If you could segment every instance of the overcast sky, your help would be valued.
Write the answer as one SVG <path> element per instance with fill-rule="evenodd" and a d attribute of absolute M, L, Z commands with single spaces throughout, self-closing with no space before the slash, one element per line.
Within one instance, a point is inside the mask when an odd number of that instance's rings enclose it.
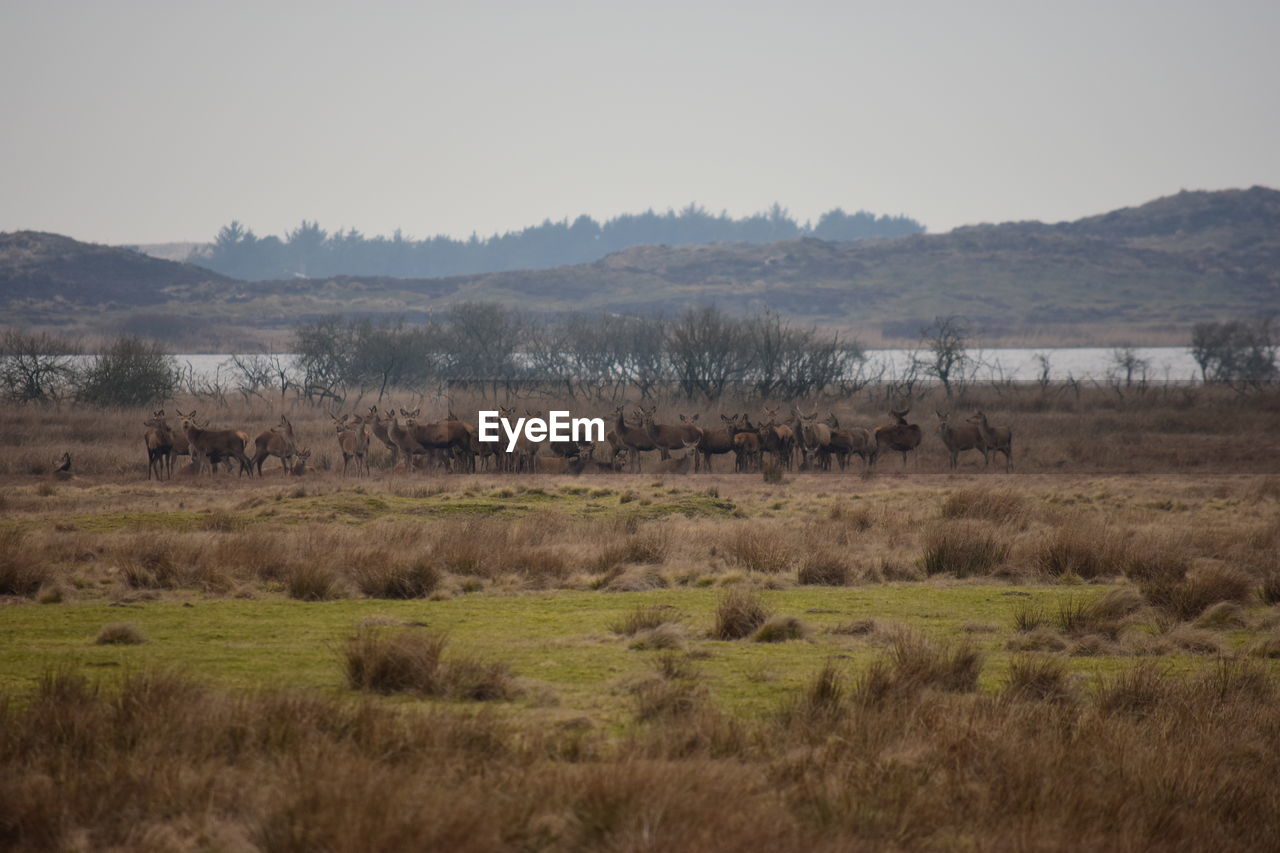
<path fill-rule="evenodd" d="M 1280 2 L 787 2 L 363 2 L 73 2 L 2 0 L 0 18 L 0 230 L 39 229 L 109 243 L 209 240 L 221 225 L 237 218 L 262 234 L 284 232 L 305 218 L 375 234 L 401 228 L 408 236 L 487 234 L 587 212 L 597 218 L 696 203 L 740 216 L 780 202 L 803 221 L 836 206 L 915 216 L 935 232 L 981 221 L 1072 219 L 1187 189 L 1280 185 Z"/>

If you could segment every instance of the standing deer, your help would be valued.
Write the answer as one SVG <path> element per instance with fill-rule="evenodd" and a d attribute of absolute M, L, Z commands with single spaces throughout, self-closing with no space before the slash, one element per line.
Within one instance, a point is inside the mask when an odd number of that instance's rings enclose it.
<path fill-rule="evenodd" d="M 285 415 L 281 415 L 280 422 L 277 426 L 261 432 L 254 440 L 255 452 L 251 462 L 258 476 L 262 476 L 262 464 L 270 455 L 280 459 L 282 466 L 281 471 L 282 475 L 288 475 L 292 466 L 292 460 L 297 451 L 292 425 Z"/>
<path fill-rule="evenodd" d="M 732 425 L 735 460 L 735 472 L 742 473 L 753 471 L 759 467 L 761 458 L 761 450 L 760 431 L 750 421 L 748 416 L 744 413 L 733 421 Z"/>
<path fill-rule="evenodd" d="M 373 404 L 370 408 L 366 423 L 370 425 L 373 436 L 385 446 L 391 455 L 390 469 L 394 470 L 398 461 L 399 451 L 398 445 L 392 440 L 388 431 L 389 415 L 380 413 L 377 406 Z"/>
<path fill-rule="evenodd" d="M 1006 471 L 1011 470 L 1012 462 L 1012 430 L 1008 427 L 990 427 L 984 413 L 979 411 L 969 419 L 969 423 L 975 423 L 980 431 L 984 448 L 984 456 L 997 452 L 1005 454 L 1006 459 Z"/>
<path fill-rule="evenodd" d="M 826 422 L 831 431 L 831 448 L 837 457 L 841 470 L 845 469 L 848 457 L 853 454 L 859 455 L 868 468 L 875 460 L 876 448 L 873 432 L 865 428 L 855 427 L 847 429 L 841 428 L 835 413 L 829 415 Z"/>
<path fill-rule="evenodd" d="M 885 448 L 901 453 L 905 470 L 908 453 L 918 447 L 922 438 L 921 428 L 916 424 L 908 424 L 905 419 L 910 409 L 890 410 L 889 414 L 895 419 L 895 423 L 877 427 L 874 433 L 877 457 Z"/>
<path fill-rule="evenodd" d="M 154 411 L 152 417 L 142 423 L 148 428 L 144 436 L 144 441 L 148 454 L 148 480 L 151 480 L 154 472 L 155 479 L 171 478 L 176 433 L 168 423 L 163 409 Z"/>
<path fill-rule="evenodd" d="M 670 451 L 685 448 L 691 441 L 694 445 L 700 440 L 702 430 L 687 421 L 681 426 L 656 424 L 654 418 L 656 411 L 656 405 L 648 409 L 641 407 L 639 411 L 641 423 L 641 428 L 652 444 L 658 448 L 661 460 L 665 461 L 670 459 Z"/>
<path fill-rule="evenodd" d="M 234 458 L 241 464 L 241 474 L 247 473 L 252 477 L 253 470 L 245 453 L 245 433 L 235 430 L 208 430 L 195 422 L 196 410 L 187 414 L 176 412 L 182 420 L 182 428 L 190 445 L 193 461 L 198 456 L 208 460 L 212 477 L 217 464 L 222 460 Z"/>
<path fill-rule="evenodd" d="M 348 466 L 353 458 L 356 462 L 356 475 L 369 474 L 367 455 L 369 440 L 369 433 L 365 427 L 366 419 L 358 415 L 352 417 L 345 414 L 341 420 L 331 416 L 334 422 L 339 446 L 343 456 L 343 476 L 347 476 Z"/>
<path fill-rule="evenodd" d="M 801 452 L 805 466 L 812 467 L 816 460 L 822 470 L 829 470 L 832 451 L 831 443 L 832 439 L 831 429 L 826 423 L 817 422 L 817 410 L 807 416 L 793 407 L 792 416 L 797 426 L 797 444 Z M 845 466 L 842 461 L 841 468 Z"/>
<path fill-rule="evenodd" d="M 939 421 L 939 434 L 949 454 L 951 470 L 956 470 L 958 466 L 958 457 L 961 452 L 968 450 L 978 450 L 983 456 L 984 460 L 988 460 L 988 452 L 983 440 L 983 436 L 979 427 L 971 423 L 961 426 L 950 426 L 949 421 L 950 414 L 934 409 Z"/>
<path fill-rule="evenodd" d="M 465 461 L 470 457 L 473 434 L 465 423 L 448 420 L 434 423 L 420 424 L 416 420 L 421 410 L 416 409 L 412 412 L 401 409 L 401 414 L 406 418 L 405 427 L 417 444 L 425 450 L 438 452 L 447 464 L 448 458 L 445 454 L 456 451 Z"/>
<path fill-rule="evenodd" d="M 721 418 L 726 426 L 716 429 L 703 429 L 697 447 L 698 458 L 695 459 L 695 471 L 704 468 L 707 473 L 712 473 L 711 459 L 713 455 L 732 452 L 734 448 L 733 437 L 733 429 L 737 420 L 722 414 Z M 680 419 L 685 420 L 683 414 Z"/>
<path fill-rule="evenodd" d="M 617 439 L 628 454 L 629 464 L 633 471 L 638 473 L 640 468 L 640 453 L 655 450 L 656 446 L 643 429 L 631 427 L 626 423 L 624 413 L 624 406 L 620 405 L 615 412 L 614 432 Z"/>
<path fill-rule="evenodd" d="M 779 463 L 789 471 L 792 466 L 792 456 L 795 439 L 794 430 L 787 424 L 777 422 L 777 409 L 764 408 L 764 413 L 768 420 L 758 431 L 761 452 L 767 452 L 773 454 Z"/>

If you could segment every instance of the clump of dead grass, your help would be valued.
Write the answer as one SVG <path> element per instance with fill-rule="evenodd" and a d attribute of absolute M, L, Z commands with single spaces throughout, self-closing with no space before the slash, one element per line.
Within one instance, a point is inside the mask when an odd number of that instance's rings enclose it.
<path fill-rule="evenodd" d="M 1244 572 L 1224 565 L 1211 565 L 1199 568 L 1184 578 L 1174 575 L 1155 578 L 1141 584 L 1142 593 L 1150 603 L 1161 611 L 1179 620 L 1187 621 L 1196 619 L 1210 606 L 1219 602 L 1247 603 L 1253 591 L 1253 581 Z"/>
<path fill-rule="evenodd" d="M 27 596 L 35 595 L 40 588 L 52 580 L 52 572 L 27 545 L 24 532 L 16 528 L 0 530 L 0 595 Z"/>
<path fill-rule="evenodd" d="M 728 591 L 721 599 L 717 606 L 712 636 L 722 640 L 737 640 L 750 636 L 768 620 L 771 614 L 753 593 L 748 590 L 735 588 Z"/>
<path fill-rule="evenodd" d="M 853 570 L 848 560 L 844 555 L 829 549 L 820 549 L 805 555 L 801 562 L 797 575 L 798 583 L 805 585 L 844 586 L 849 583 L 853 575 Z"/>
<path fill-rule="evenodd" d="M 927 575 L 952 574 L 958 578 L 963 578 L 991 574 L 1004 562 L 1009 552 L 1009 544 L 1004 538 L 984 525 L 970 522 L 943 522 L 930 529 L 925 538 L 921 559 L 921 565 Z"/>
<path fill-rule="evenodd" d="M 874 661 L 858 684 L 857 695 L 862 703 L 872 705 L 909 698 L 926 689 L 959 693 L 975 691 L 984 661 L 983 654 L 967 642 L 956 644 L 932 641 L 913 631 L 902 631 L 892 638 L 888 654 Z"/>
<path fill-rule="evenodd" d="M 988 521 L 997 523 L 1016 524 L 1024 520 L 1028 512 L 1026 499 L 1009 490 L 997 490 L 978 487 L 960 489 L 946 497 L 941 504 L 940 513 L 944 519 L 967 519 Z"/>
<path fill-rule="evenodd" d="M 444 652 L 449 638 L 443 633 L 411 628 L 401 630 L 362 625 L 341 650 L 348 686 L 357 690 L 382 694 L 409 693 L 425 696 L 480 701 L 510 699 L 519 693 L 510 669 L 503 664 L 464 657 L 445 660 Z"/>
<path fill-rule="evenodd" d="M 1024 701 L 1063 703 L 1073 701 L 1075 696 L 1068 667 L 1062 659 L 1043 655 L 1018 655 L 1011 660 L 1003 694 L 1007 698 Z"/>
<path fill-rule="evenodd" d="M 136 624 L 129 622 L 118 622 L 105 625 L 100 631 L 94 642 L 99 645 L 137 645 L 144 644 L 149 641 L 146 636 Z"/>
<path fill-rule="evenodd" d="M 803 639 L 807 634 L 807 629 L 803 622 L 794 616 L 772 616 L 753 633 L 752 638 L 755 642 L 774 643 Z"/>

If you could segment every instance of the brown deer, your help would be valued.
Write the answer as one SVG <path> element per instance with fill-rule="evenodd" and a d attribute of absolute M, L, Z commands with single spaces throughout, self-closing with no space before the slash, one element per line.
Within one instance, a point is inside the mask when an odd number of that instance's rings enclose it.
<path fill-rule="evenodd" d="M 280 422 L 277 426 L 261 432 L 254 440 L 255 453 L 251 461 L 258 476 L 262 476 L 262 464 L 270 455 L 281 459 L 281 475 L 288 475 L 292 466 L 292 459 L 297 451 L 292 425 L 285 415 L 281 415 Z"/>
<path fill-rule="evenodd" d="M 889 414 L 895 419 L 895 423 L 880 426 L 875 429 L 874 434 L 876 449 L 876 457 L 886 449 L 901 453 L 905 470 L 907 459 L 907 454 L 918 447 L 922 438 L 922 431 L 918 424 L 908 424 L 905 419 L 910 409 L 890 410 Z"/>
<path fill-rule="evenodd" d="M 299 477 L 304 475 L 307 463 L 311 456 L 311 449 L 301 449 L 295 454 L 293 463 L 290 472 L 293 476 Z"/>
<path fill-rule="evenodd" d="M 761 450 L 760 430 L 751 423 L 747 415 L 743 414 L 734 420 L 732 427 L 735 459 L 735 472 L 744 473 L 755 470 L 759 467 L 761 459 Z"/>
<path fill-rule="evenodd" d="M 343 458 L 343 476 L 347 476 L 348 466 L 353 458 L 356 463 L 356 476 L 369 474 L 367 455 L 369 440 L 369 433 L 366 428 L 366 418 L 358 415 L 352 416 L 345 415 L 340 420 L 331 416 L 334 422 L 338 442 Z"/>
<path fill-rule="evenodd" d="M 693 463 L 697 456 L 697 447 L 698 439 L 683 442 L 682 446 L 685 452 L 682 456 L 659 461 L 656 467 L 656 473 L 665 474 L 687 475 L 690 471 Z"/>
<path fill-rule="evenodd" d="M 241 464 L 240 474 L 248 473 L 252 477 L 253 470 L 245 453 L 245 435 L 242 431 L 232 430 L 211 430 L 199 425 L 195 420 L 196 410 L 189 413 L 176 412 L 182 420 L 182 428 L 189 442 L 193 460 L 198 456 L 209 461 L 211 477 L 218 463 L 225 459 L 235 459 Z"/>
<path fill-rule="evenodd" d="M 725 423 L 725 427 L 714 429 L 702 429 L 697 446 L 697 458 L 695 458 L 695 472 L 704 467 L 707 473 L 712 473 L 711 459 L 713 455 L 732 452 L 734 448 L 733 437 L 733 428 L 735 420 L 722 414 L 721 419 Z M 697 414 L 690 419 L 680 415 L 682 422 L 689 423 L 697 418 Z"/>
<path fill-rule="evenodd" d="M 846 429 L 841 427 L 835 413 L 829 415 L 826 422 L 831 431 L 830 449 L 837 457 L 841 471 L 846 468 L 848 457 L 854 454 L 859 455 L 868 467 L 875 461 L 876 447 L 873 434 L 865 428 L 855 427 Z"/>
<path fill-rule="evenodd" d="M 165 410 L 154 410 L 152 417 L 142 423 L 148 428 L 144 436 L 144 441 L 148 455 L 148 480 L 154 479 L 171 478 L 176 434 L 165 417 Z"/>
<path fill-rule="evenodd" d="M 949 456 L 951 470 L 957 470 L 959 454 L 967 450 L 978 450 L 985 460 L 989 458 L 980 428 L 972 423 L 960 426 L 952 426 L 949 422 L 950 413 L 934 409 L 939 421 L 939 433 L 944 445 L 947 449 Z"/>
<path fill-rule="evenodd" d="M 624 413 L 624 406 L 620 405 L 615 412 L 614 432 L 618 441 L 628 454 L 629 466 L 633 471 L 638 473 L 640 469 L 640 453 L 655 450 L 656 446 L 643 429 L 631 427 L 626 423 Z"/>
<path fill-rule="evenodd" d="M 63 480 L 68 480 L 73 477 L 72 470 L 72 458 L 70 452 L 64 452 L 59 459 L 54 462 L 53 467 L 52 475 L 54 479 Z"/>
<path fill-rule="evenodd" d="M 422 424 L 416 422 L 421 410 L 416 409 L 412 412 L 401 409 L 401 413 L 405 418 L 405 428 L 410 434 L 417 445 L 428 451 L 438 451 L 448 464 L 444 454 L 457 453 L 464 461 L 470 457 L 473 434 L 466 424 L 459 421 L 445 421 Z"/>
<path fill-rule="evenodd" d="M 695 445 L 701 438 L 701 429 L 687 422 L 680 426 L 660 424 L 655 423 L 656 404 L 648 409 L 640 407 L 639 411 L 641 423 L 641 428 L 652 444 L 658 448 L 661 460 L 665 461 L 670 459 L 670 451 L 685 448 L 690 441 Z"/>
<path fill-rule="evenodd" d="M 763 409 L 767 421 L 758 431 L 761 453 L 771 453 L 780 464 L 788 470 L 792 468 L 792 456 L 795 439 L 794 431 L 789 425 L 777 422 L 777 409 Z"/>
<path fill-rule="evenodd" d="M 1012 462 L 1012 430 L 1008 427 L 990 427 L 984 412 L 978 411 L 975 415 L 968 419 L 970 423 L 976 424 L 981 433 L 984 450 L 984 456 L 987 456 L 992 453 L 1003 453 L 1006 458 L 1006 471 L 1011 470 Z"/>
<path fill-rule="evenodd" d="M 831 466 L 830 460 L 832 453 L 831 442 L 832 438 L 831 429 L 827 424 L 818 422 L 816 409 L 812 414 L 806 415 L 793 408 L 792 417 L 798 428 L 796 432 L 797 444 L 805 467 L 812 467 L 816 461 L 822 470 L 829 470 Z"/>
<path fill-rule="evenodd" d="M 370 426 L 373 436 L 386 447 L 391 456 L 390 469 L 394 470 L 398 461 L 399 448 L 391 438 L 388 431 L 389 416 L 379 412 L 378 406 L 370 406 L 366 422 Z"/>

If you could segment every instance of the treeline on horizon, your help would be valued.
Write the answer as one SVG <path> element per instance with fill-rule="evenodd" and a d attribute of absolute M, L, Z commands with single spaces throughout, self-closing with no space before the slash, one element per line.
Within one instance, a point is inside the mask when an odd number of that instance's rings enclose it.
<path fill-rule="evenodd" d="M 223 227 L 208 248 L 191 256 L 191 261 L 233 278 L 255 280 L 350 275 L 427 278 L 553 267 L 593 262 L 613 252 L 640 245 L 685 245 L 724 242 L 766 243 L 805 237 L 836 241 L 899 237 L 924 232 L 922 224 L 907 216 L 876 215 L 865 210 L 850 214 L 837 207 L 823 214 L 816 223 L 800 223 L 776 202 L 768 211 L 736 219 L 723 212 L 715 216 L 695 203 L 677 211 L 624 214 L 600 223 L 586 215 L 542 224 L 484 238 L 474 234 L 464 241 L 441 235 L 419 240 L 406 237 L 398 230 L 391 236 L 366 237 L 354 228 L 329 232 L 316 221 L 305 221 L 282 237 L 271 235 L 260 237 L 237 220 Z"/>

